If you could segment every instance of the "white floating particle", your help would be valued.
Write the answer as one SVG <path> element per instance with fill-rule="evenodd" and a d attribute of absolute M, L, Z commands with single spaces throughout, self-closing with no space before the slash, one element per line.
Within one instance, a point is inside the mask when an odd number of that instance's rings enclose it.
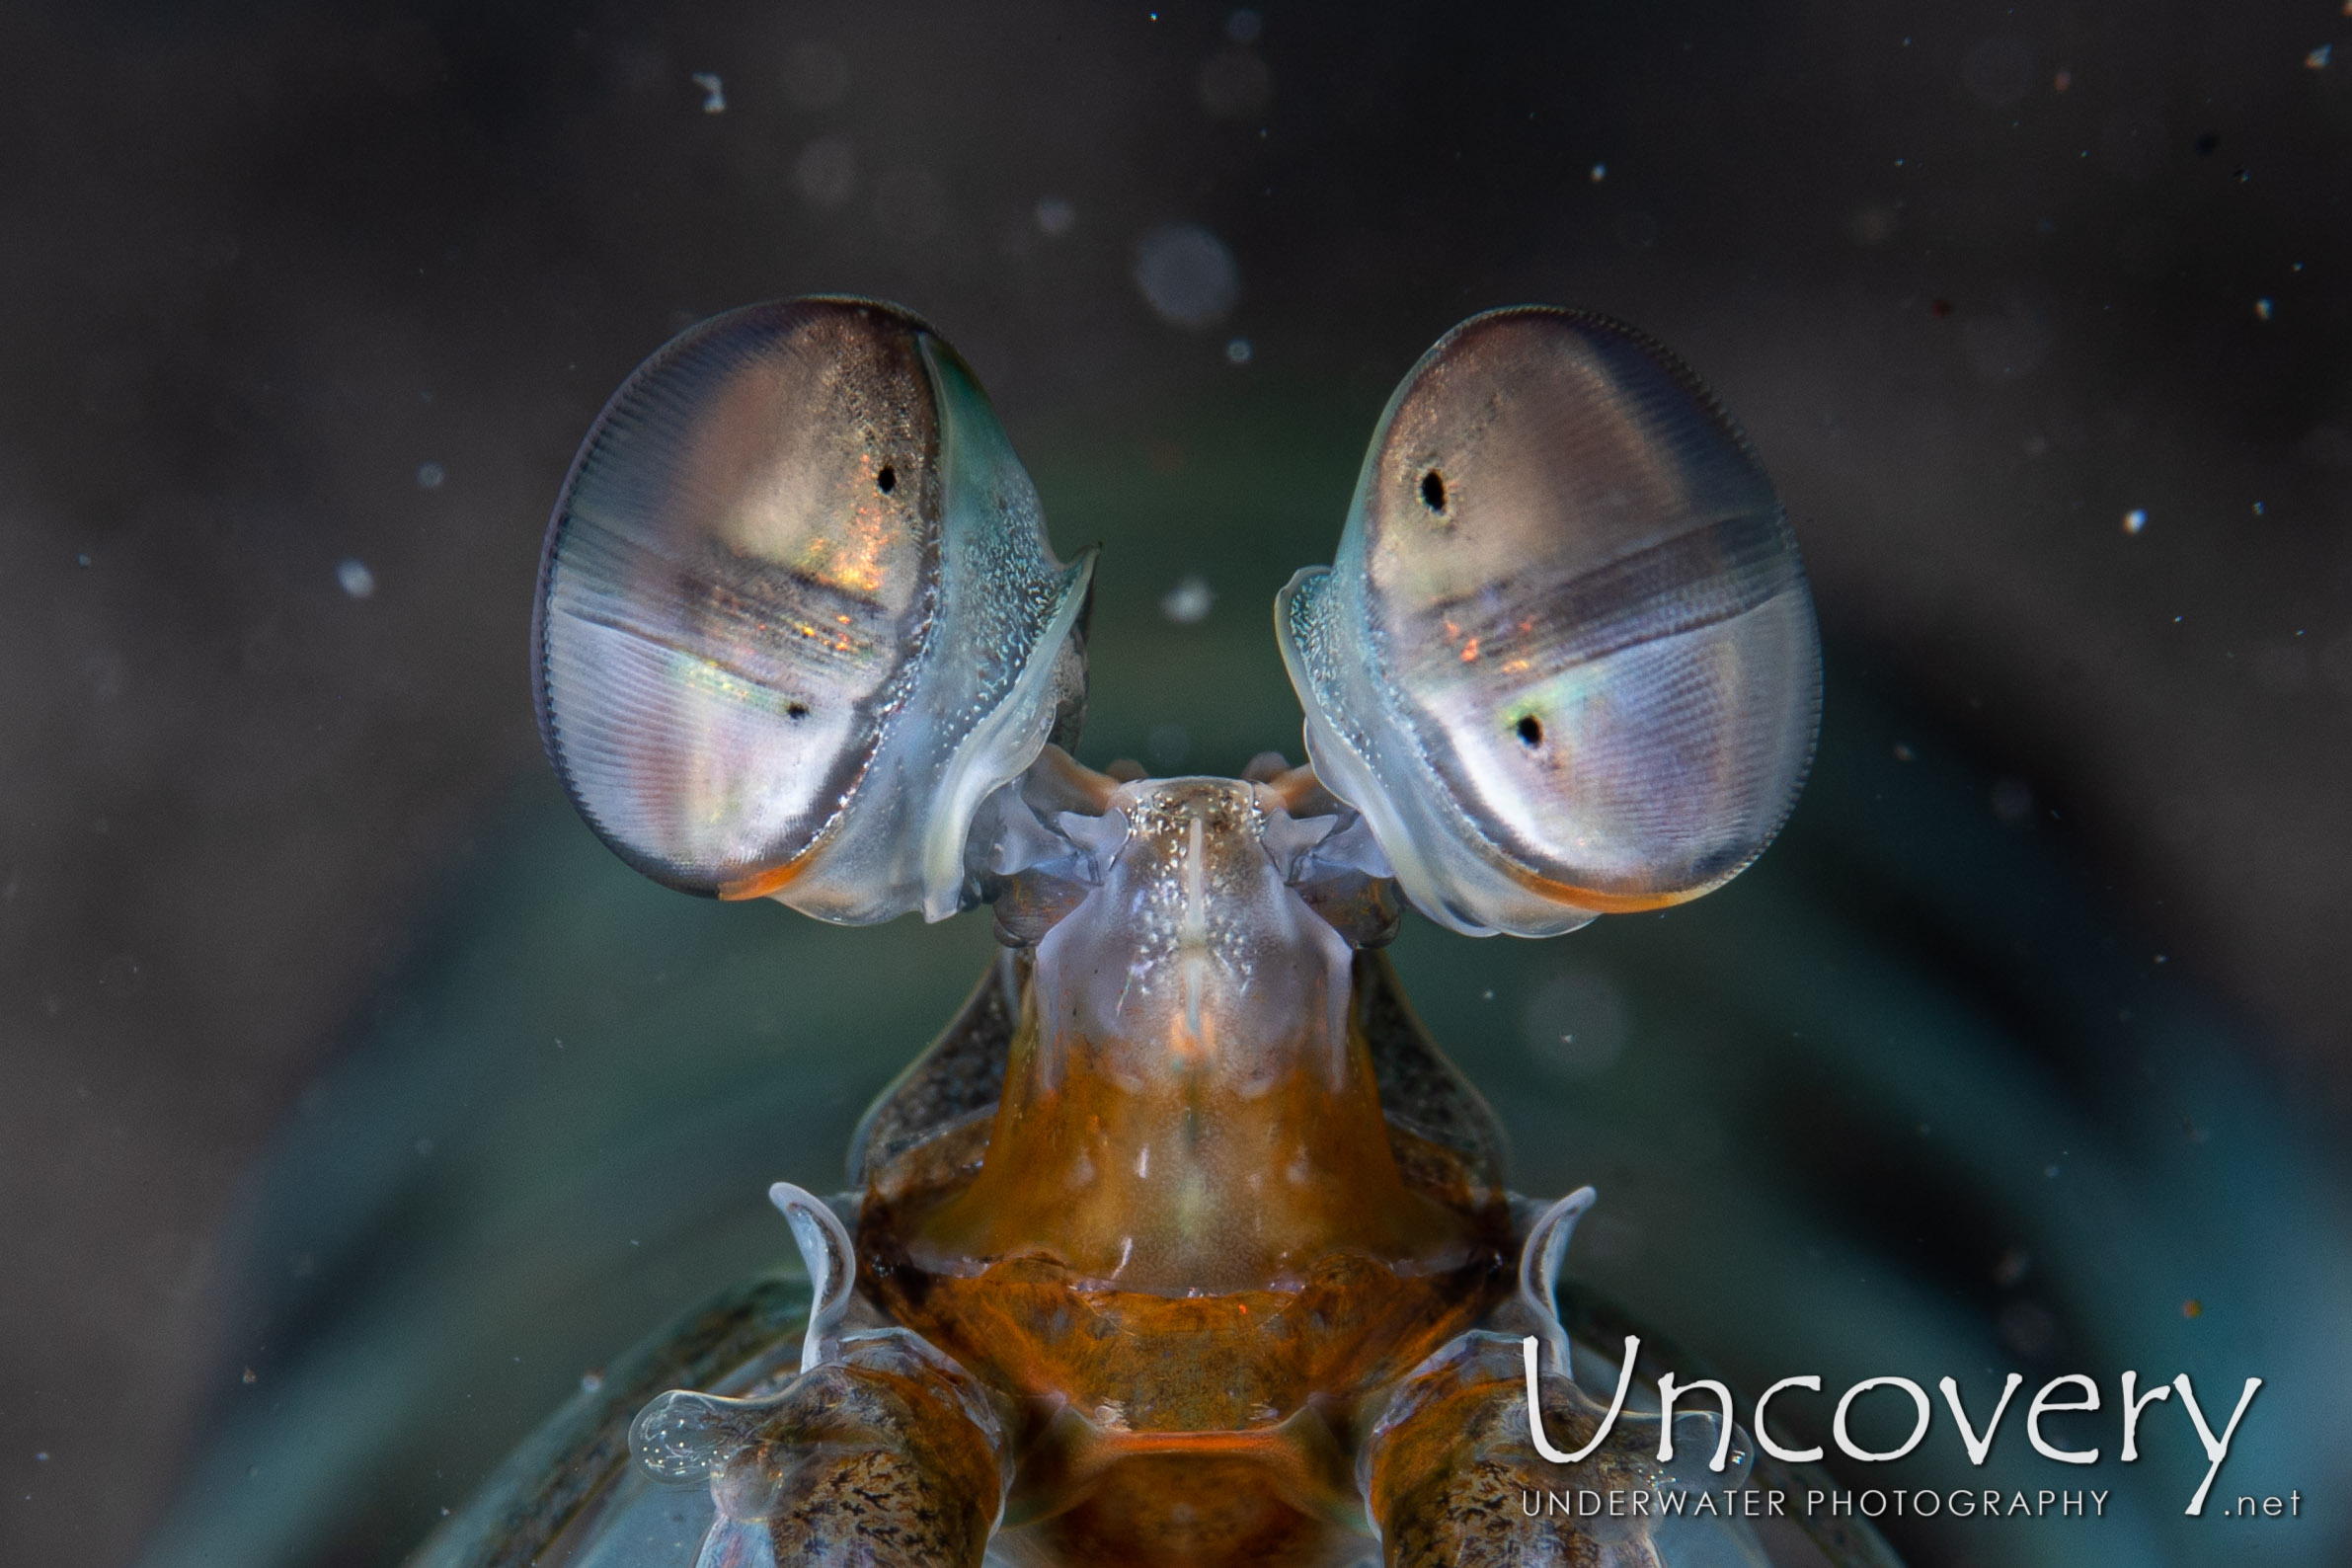
<path fill-rule="evenodd" d="M 2313 70 L 2325 69 L 2330 62 L 2331 45 L 2322 44 L 2309 51 L 2304 61 L 2306 68 Z"/>
<path fill-rule="evenodd" d="M 441 486 L 446 476 L 443 466 L 435 461 L 427 461 L 420 466 L 416 474 L 416 482 L 421 489 L 433 490 Z"/>
<path fill-rule="evenodd" d="M 1246 364 L 1252 359 L 1254 351 L 1249 339 L 1236 336 L 1227 343 L 1224 353 L 1228 361 L 1236 365 Z"/>
<path fill-rule="evenodd" d="M 1603 182 L 1607 176 L 1607 165 L 1603 163 L 1596 163 L 1590 167 L 1589 176 L 1591 183 L 1598 184 Z"/>
<path fill-rule="evenodd" d="M 1263 24 L 1260 14 L 1251 8 L 1236 9 L 1228 16 L 1225 26 L 1225 35 L 1232 43 L 1245 46 L 1254 43 L 1262 33 Z"/>
<path fill-rule="evenodd" d="M 723 114 L 727 107 L 721 75 L 710 72 L 698 72 L 691 75 L 692 83 L 702 89 L 705 95 L 702 110 L 707 115 Z"/>
<path fill-rule="evenodd" d="M 2257 317 L 2260 321 L 2267 322 L 2273 319 L 2274 308 L 2272 299 L 2266 296 L 2257 298 L 2254 304 L 2254 310 Z"/>
<path fill-rule="evenodd" d="M 376 581 L 372 572 L 364 562 L 354 558 L 342 561 L 337 568 L 337 580 L 343 590 L 353 599 L 365 599 L 372 595 L 376 588 Z"/>
<path fill-rule="evenodd" d="M 1172 325 L 1195 330 L 1212 324 L 1229 313 L 1238 296 L 1238 270 L 1231 251 L 1214 234 L 1195 223 L 1173 222 L 1158 226 L 1138 238 L 1133 276 L 1153 311 Z"/>
<path fill-rule="evenodd" d="M 2128 535 L 2138 536 L 2145 528 L 2149 519 L 2146 510 L 2142 509 L 2132 509 L 2123 515 L 2121 526 L 2123 531 Z"/>
<path fill-rule="evenodd" d="M 1161 597 L 1159 604 L 1163 615 L 1175 625 L 1196 625 L 1208 616 L 1214 606 L 1215 592 L 1208 581 L 1197 572 L 1186 575 Z"/>
<path fill-rule="evenodd" d="M 1035 210 L 1035 220 L 1040 231 L 1049 238 L 1058 238 L 1070 232 L 1076 220 L 1076 212 L 1072 201 L 1058 196 L 1045 196 L 1038 200 Z"/>
<path fill-rule="evenodd" d="M 2252 502 L 2252 513 L 2257 516 L 2265 515 L 2265 508 L 2263 503 L 2259 501 Z M 2299 631 L 2298 635 L 2302 635 Z"/>

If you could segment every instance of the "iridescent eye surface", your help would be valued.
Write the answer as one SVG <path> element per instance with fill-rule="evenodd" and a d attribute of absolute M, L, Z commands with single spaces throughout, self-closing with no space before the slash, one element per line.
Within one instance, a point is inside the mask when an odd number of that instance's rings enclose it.
<path fill-rule="evenodd" d="M 894 307 L 854 299 L 801 299 L 748 307 L 692 327 L 650 358 L 615 395 L 587 438 L 555 510 L 542 567 L 534 659 L 542 736 L 583 817 L 630 864 L 670 886 L 736 898 L 769 895 L 823 918 L 864 922 L 919 907 L 940 918 L 964 898 L 964 838 L 980 798 L 1023 768 L 1083 695 L 1077 634 L 1091 561 L 1064 568 L 1052 557 L 1033 491 L 971 372 L 920 321 Z"/>
<path fill-rule="evenodd" d="M 1686 367 L 1649 339 L 1606 317 L 1528 307 L 1475 317 L 1440 340 L 1400 386 L 1375 432 L 1334 567 L 1301 573 L 1282 594 L 1276 619 L 1319 776 L 1367 817 L 1409 898 L 1436 920 L 1470 933 L 1551 934 L 1607 912 L 1671 904 L 1720 885 L 1756 857 L 1786 818 L 1810 758 L 1819 708 L 1819 643 L 1796 546 L 1768 478 L 1733 423 Z"/>

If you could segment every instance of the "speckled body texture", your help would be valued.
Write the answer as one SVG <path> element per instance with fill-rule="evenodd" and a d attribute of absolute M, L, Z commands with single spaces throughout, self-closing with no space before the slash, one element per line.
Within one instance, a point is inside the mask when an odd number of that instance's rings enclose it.
<path fill-rule="evenodd" d="M 1628 1516 L 1580 1519 L 1544 1509 L 1543 1494 L 1569 1485 L 1601 1495 L 1648 1493 L 1660 1480 L 1660 1465 L 1636 1445 L 1654 1426 L 1618 1433 L 1573 1471 L 1545 1459 L 1532 1447 L 1522 1380 L 1491 1375 L 1508 1357 L 1450 1356 L 1398 1395 L 1410 1416 L 1374 1436 L 1367 1453 L 1367 1492 L 1375 1516 L 1385 1524 L 1384 1556 L 1389 1568 L 1629 1568 L 1657 1561 L 1637 1521 Z M 1580 1450 L 1596 1434 L 1598 1414 L 1567 1379 L 1553 1374 L 1540 1382 L 1545 1429 L 1553 1442 Z"/>
<path fill-rule="evenodd" d="M 995 1455 L 981 1434 L 913 1379 L 867 1372 L 836 1410 L 860 1428 L 848 1443 L 808 1445 L 797 1450 L 798 1483 L 768 1520 L 769 1537 L 778 1563 L 858 1563 L 880 1568 L 916 1568 L 979 1563 L 992 1526 L 1002 1483 Z"/>

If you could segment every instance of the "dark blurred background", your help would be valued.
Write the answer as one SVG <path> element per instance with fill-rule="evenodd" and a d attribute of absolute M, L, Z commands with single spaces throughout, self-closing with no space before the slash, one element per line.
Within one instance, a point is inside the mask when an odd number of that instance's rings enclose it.
<path fill-rule="evenodd" d="M 2347 250 L 2352 21 L 2333 4 L 1608 6 L 766 4 L 34 5 L 0 10 L 0 1558 L 127 1563 L 185 1481 L 220 1402 L 256 1380 L 247 1245 L 263 1149 L 385 1027 L 393 979 L 482 902 L 483 861 L 537 833 L 580 866 L 601 852 L 562 816 L 537 754 L 522 652 L 540 529 L 574 446 L 608 390 L 679 325 L 739 302 L 819 289 L 881 294 L 930 316 L 988 382 L 1063 550 L 1104 540 L 1090 757 L 1219 772 L 1297 738 L 1266 608 L 1293 568 L 1329 558 L 1372 418 L 1421 348 L 1474 309 L 1543 299 L 1623 314 L 1680 350 L 1746 423 L 1797 521 L 1832 649 L 1831 731 L 1845 691 L 1895 717 L 1847 739 L 1891 770 L 1937 735 L 1958 806 L 1999 842 L 2063 840 L 2093 919 L 2228 1016 L 2232 1067 L 2319 1128 L 2352 1112 L 2352 251 Z M 904 966 L 906 1016 L 845 1070 L 839 1127 L 950 1007 L 987 945 L 975 931 L 792 934 L 769 908 L 738 912 L 815 966 Z M 621 1343 L 682 1302 L 652 1290 L 608 1314 Z M 1407 945 L 1434 989 L 1478 946 Z"/>

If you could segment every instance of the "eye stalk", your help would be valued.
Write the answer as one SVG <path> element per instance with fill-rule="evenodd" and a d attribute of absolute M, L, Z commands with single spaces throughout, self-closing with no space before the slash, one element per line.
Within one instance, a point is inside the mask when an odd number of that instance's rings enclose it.
<path fill-rule="evenodd" d="M 1092 552 L 1065 567 L 1053 556 L 1034 492 L 973 372 L 922 321 L 894 306 L 849 298 L 805 298 L 745 307 L 688 329 L 647 360 L 614 395 L 586 439 L 556 506 L 542 561 L 533 649 L 538 718 L 549 755 L 583 817 L 625 861 L 668 886 L 730 899 L 769 896 L 825 920 L 863 924 L 914 909 L 942 919 L 971 899 L 966 840 L 981 800 L 1025 769 L 1051 738 L 1073 739 L 1084 701 L 1083 632 Z"/>
<path fill-rule="evenodd" d="M 1653 341 L 1607 317 L 1530 306 L 1473 317 L 1439 341 L 1400 385 L 1375 431 L 1334 566 L 1299 573 L 1277 599 L 1277 633 L 1306 716 L 1307 748 L 1323 784 L 1363 814 L 1409 900 L 1437 921 L 1469 934 L 1554 935 L 1602 914 L 1670 905 L 1713 890 L 1754 860 L 1785 821 L 1809 764 L 1819 717 L 1818 634 L 1795 542 L 1771 484 L 1737 427 L 1687 368 Z"/>

